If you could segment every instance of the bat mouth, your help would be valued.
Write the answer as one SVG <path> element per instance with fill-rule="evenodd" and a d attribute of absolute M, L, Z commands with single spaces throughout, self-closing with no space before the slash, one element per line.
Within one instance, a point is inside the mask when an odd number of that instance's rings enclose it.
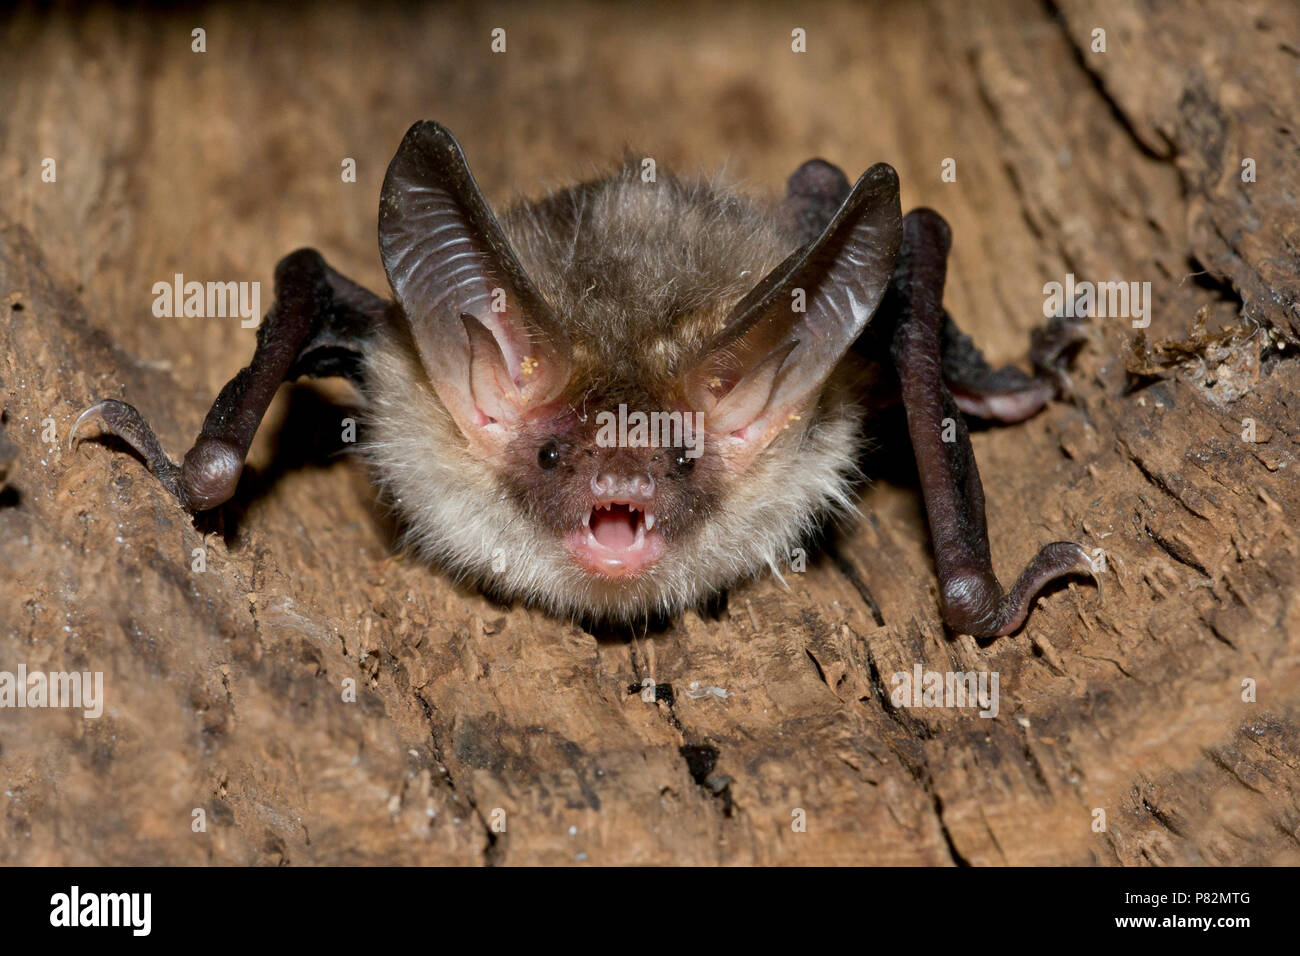
<path fill-rule="evenodd" d="M 654 512 L 642 502 L 612 500 L 597 503 L 587 514 L 582 524 L 566 538 L 566 543 L 576 563 L 585 570 L 595 575 L 608 578 L 620 578 L 635 575 L 650 568 L 660 559 L 663 549 L 663 538 L 655 526 Z"/>

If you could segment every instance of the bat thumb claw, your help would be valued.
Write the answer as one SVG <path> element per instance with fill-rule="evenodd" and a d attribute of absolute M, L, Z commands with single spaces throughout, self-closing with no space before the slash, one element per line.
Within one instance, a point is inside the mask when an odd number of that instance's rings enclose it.
<path fill-rule="evenodd" d="M 92 424 L 98 427 L 101 433 L 111 435 L 123 441 L 144 460 L 147 466 L 168 491 L 184 503 L 186 499 L 180 483 L 180 468 L 165 453 L 151 428 L 136 408 L 117 399 L 101 399 L 82 411 L 73 424 L 69 433 L 69 448 L 74 450 L 83 438 L 81 431 Z"/>
<path fill-rule="evenodd" d="M 1096 603 L 1099 607 L 1104 601 L 1104 590 L 1103 581 L 1101 576 L 1104 572 L 1104 563 L 1099 565 L 1082 547 L 1078 547 L 1080 560 L 1076 571 L 1081 575 L 1086 575 L 1098 591 Z"/>
<path fill-rule="evenodd" d="M 104 410 L 108 400 L 99 400 L 82 411 L 72 425 L 68 437 L 68 449 L 74 452 L 82 439 L 80 434 L 83 427 L 93 422 L 102 428 Z"/>

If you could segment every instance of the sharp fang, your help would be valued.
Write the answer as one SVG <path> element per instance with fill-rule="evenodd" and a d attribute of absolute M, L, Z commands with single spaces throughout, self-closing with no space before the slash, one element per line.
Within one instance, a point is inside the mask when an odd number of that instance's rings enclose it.
<path fill-rule="evenodd" d="M 648 531 L 653 529 L 655 522 L 655 517 L 653 512 L 647 511 L 645 514 L 644 522 L 646 530 Z"/>
<path fill-rule="evenodd" d="M 590 521 L 592 513 L 593 512 L 589 511 L 585 513 L 583 524 L 586 527 L 590 528 Z"/>

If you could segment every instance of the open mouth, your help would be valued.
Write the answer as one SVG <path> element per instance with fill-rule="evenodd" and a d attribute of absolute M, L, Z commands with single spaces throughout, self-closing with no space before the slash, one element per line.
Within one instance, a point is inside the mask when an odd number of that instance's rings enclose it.
<path fill-rule="evenodd" d="M 597 502 L 588 513 L 582 525 L 566 537 L 566 542 L 577 564 L 593 574 L 614 578 L 633 575 L 652 566 L 662 554 L 663 538 L 655 528 L 655 517 L 652 511 L 639 504 L 626 501 Z"/>

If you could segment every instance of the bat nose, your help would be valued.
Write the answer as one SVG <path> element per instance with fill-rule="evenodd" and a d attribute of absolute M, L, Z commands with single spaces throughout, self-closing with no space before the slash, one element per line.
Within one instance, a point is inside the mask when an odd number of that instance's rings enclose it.
<path fill-rule="evenodd" d="M 624 498 L 636 501 L 649 500 L 653 495 L 655 486 L 653 477 L 643 471 L 625 472 L 609 469 L 603 469 L 593 476 L 591 484 L 593 493 L 599 498 L 610 499 Z"/>

